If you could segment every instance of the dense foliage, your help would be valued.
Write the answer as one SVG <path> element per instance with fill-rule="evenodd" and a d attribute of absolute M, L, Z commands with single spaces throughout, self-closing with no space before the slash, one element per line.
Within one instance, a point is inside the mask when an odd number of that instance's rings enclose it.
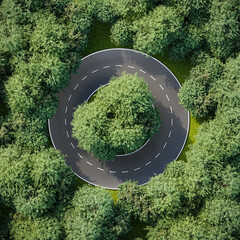
<path fill-rule="evenodd" d="M 138 149 L 159 130 L 160 122 L 159 114 L 153 106 L 153 98 L 151 92 L 149 91 L 147 83 L 136 75 L 128 74 L 125 72 L 119 77 L 112 77 L 108 85 L 99 89 L 91 102 L 86 102 L 80 105 L 74 113 L 72 124 L 73 128 L 73 135 L 78 141 L 79 147 L 92 153 L 99 159 L 106 161 L 111 160 L 118 154 L 128 153 Z"/>
<path fill-rule="evenodd" d="M 19 124 L 14 135 L 17 144 L 26 149 L 32 151 L 48 146 L 46 127 L 46 120 L 51 117 L 57 107 L 57 102 L 55 94 L 61 89 L 67 85 L 71 74 L 80 63 L 80 52 L 86 47 L 86 34 L 90 26 L 90 18 L 80 6 L 65 0 L 59 1 L 28 1 L 24 2 L 11 0 L 2 2 L 0 23 L 1 29 L 1 67 L 8 77 L 7 82 L 5 79 L 5 86 L 3 99 L 7 99 L 8 105 L 10 109 L 10 120 L 6 120 L 5 129 L 13 129 L 12 123 L 11 119 L 17 119 Z M 35 143 L 34 147 L 31 143 Z"/>
<path fill-rule="evenodd" d="M 217 0 L 213 0 L 212 5 L 210 9 L 210 17 L 209 21 L 206 25 L 206 30 L 208 38 L 207 38 L 211 51 L 213 55 L 221 59 L 225 59 L 231 56 L 236 56 L 236 53 L 239 52 L 240 48 L 239 38 L 240 34 L 239 22 L 240 18 L 240 5 L 238 0 L 227 0 L 221 1 Z"/>
<path fill-rule="evenodd" d="M 123 239 L 130 228 L 130 219 L 139 221 L 149 224 L 146 239 L 184 240 L 190 239 L 235 240 L 239 239 L 240 159 L 240 141 L 239 137 L 240 127 L 240 5 L 238 0 L 57 0 L 2 0 L 0 8 L 0 101 L 5 102 L 7 111 L 0 118 L 0 239 L 74 239 L 78 238 L 87 239 Z M 145 186 L 140 187 L 134 182 L 127 182 L 121 186 L 118 195 L 118 201 L 114 204 L 108 192 L 99 188 L 84 187 L 77 189 L 75 183 L 73 174 L 64 163 L 64 157 L 50 147 L 47 129 L 47 119 L 53 115 L 57 106 L 56 93 L 67 86 L 71 75 L 79 66 L 83 52 L 88 42 L 88 34 L 94 20 L 110 25 L 112 41 L 119 45 L 123 45 L 143 51 L 149 54 L 165 54 L 174 59 L 190 57 L 194 66 L 179 93 L 180 101 L 195 117 L 200 118 L 203 122 L 196 136 L 196 142 L 187 150 L 185 162 L 180 159 L 169 164 L 164 174 L 156 176 Z"/>
<path fill-rule="evenodd" d="M 6 203 L 10 207 L 14 206 L 17 212 L 18 212 L 25 216 L 32 217 L 42 216 L 47 212 L 51 210 L 59 204 L 63 204 L 68 200 L 67 195 L 69 199 L 74 185 L 74 178 L 71 170 L 67 167 L 63 158 L 60 153 L 53 149 L 45 150 L 39 153 L 33 154 L 20 152 L 15 146 L 10 146 L 7 148 L 0 150 L 0 193 L 2 201 Z"/>
<path fill-rule="evenodd" d="M 223 64 L 220 60 L 213 58 L 209 58 L 208 57 L 201 59 L 200 63 L 192 69 L 189 77 L 184 85 L 180 90 L 179 95 L 181 102 L 186 108 L 188 110 L 196 117 L 203 117 L 201 118 L 208 117 L 214 115 L 217 107 L 216 90 L 223 72 Z"/>
<path fill-rule="evenodd" d="M 60 223 L 58 218 L 51 216 L 39 218 L 31 219 L 29 218 L 25 218 L 20 215 L 15 215 L 14 214 L 13 219 L 11 223 L 11 235 L 14 239 L 19 240 L 23 239 L 34 240 L 38 240 L 42 239 L 49 240 L 54 240 L 63 239 L 63 234 L 62 227 Z"/>
<path fill-rule="evenodd" d="M 77 239 L 102 240 L 100 239 L 112 240 L 116 239 L 124 233 L 129 230 L 129 217 L 122 211 L 116 208 L 114 204 L 113 200 L 109 193 L 99 188 L 83 187 L 76 192 L 74 197 L 72 201 L 72 207 L 66 212 L 65 219 L 66 239 L 70 240 Z M 122 213 L 119 218 L 119 212 Z"/>
<path fill-rule="evenodd" d="M 126 183 L 121 187 L 119 200 L 129 213 L 133 217 L 149 223 L 153 226 L 149 228 L 148 239 L 199 239 L 203 238 L 208 239 L 238 239 L 239 231 L 239 213 L 240 179 L 239 175 L 240 169 L 239 161 L 240 141 L 240 106 L 239 95 L 240 91 L 239 84 L 240 80 L 239 61 L 239 56 L 235 59 L 231 59 L 224 65 L 214 59 L 209 59 L 205 62 L 210 64 L 201 63 L 194 69 L 190 75 L 191 78 L 185 83 L 180 93 L 180 98 L 188 97 L 188 101 L 184 102 L 193 106 L 196 104 L 200 109 L 205 109 L 205 100 L 195 104 L 195 97 L 200 97 L 207 98 L 206 94 L 198 96 L 192 97 L 194 93 L 201 93 L 202 89 L 206 89 L 207 84 L 213 83 L 208 90 L 204 92 L 208 94 L 214 90 L 213 98 L 216 103 L 214 107 L 215 115 L 212 119 L 203 123 L 200 128 L 196 138 L 196 142 L 192 145 L 187 153 L 187 162 L 179 160 L 169 164 L 164 174 L 152 178 L 148 185 L 140 188 L 138 185 L 131 183 Z M 193 77 L 196 73 L 201 76 L 195 79 L 195 86 Z M 202 83 L 197 80 L 202 78 L 208 80 Z M 195 114 L 197 110 L 194 107 L 190 109 Z M 204 77 L 205 71 L 211 71 Z M 139 195 L 142 197 L 137 201 Z"/>

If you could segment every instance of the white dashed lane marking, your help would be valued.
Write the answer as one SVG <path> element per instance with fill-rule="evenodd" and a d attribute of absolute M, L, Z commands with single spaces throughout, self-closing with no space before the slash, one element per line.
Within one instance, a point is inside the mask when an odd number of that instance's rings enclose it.
<path fill-rule="evenodd" d="M 109 173 L 116 174 L 117 172 L 118 171 L 114 171 L 110 170 Z M 65 114 L 67 114 L 68 110 L 68 106 L 66 106 L 65 109 Z M 123 171 L 120 172 L 122 173 L 129 173 L 128 169 Z M 111 68 L 110 67 L 110 65 L 106 65 L 108 66 L 104 66 L 103 69 Z M 133 171 L 137 171 L 141 169 L 142 168 L 138 167 L 133 170 Z M 114 65 L 117 67 L 121 67 L 124 65 L 118 64 Z M 78 88 L 79 84 L 76 84 L 75 88 L 74 86 L 74 91 Z M 146 74 L 146 71 L 145 71 L 141 69 L 140 68 L 140 72 Z M 160 83 L 159 86 L 164 92 L 164 89 L 162 85 Z M 68 138 L 70 137 L 69 133 L 70 132 L 66 131 L 66 134 Z M 86 162 L 87 164 L 91 166 L 93 166 L 93 164 L 87 161 Z M 136 67 L 128 65 L 127 67 L 133 69 Z M 92 74 L 97 72 L 100 69 L 95 69 L 97 70 L 92 71 Z M 71 141 L 70 143 L 73 149 L 75 149 L 75 147 Z M 97 167 L 98 170 L 103 171 L 104 171 L 104 169 L 99 167 Z M 88 77 L 86 74 L 86 76 L 82 78 L 82 82 L 83 81 Z M 170 131 L 168 135 L 168 138 L 170 138 L 172 132 Z M 159 157 L 160 153 L 160 151 L 155 157 L 155 159 Z M 71 100 L 72 94 L 70 94 L 68 100 L 69 101 Z M 83 158 L 83 156 L 79 153 L 77 153 L 80 158 Z M 145 166 L 147 166 L 152 162 L 150 161 L 146 163 Z M 150 76 L 155 82 L 156 80 L 151 74 Z M 170 108 L 170 112 L 173 113 L 173 110 L 171 105 Z M 163 147 L 164 150 L 167 145 L 167 142 L 166 142 Z M 166 97 L 169 102 L 170 100 L 167 94 L 166 93 Z M 67 126 L 67 120 L 65 117 L 65 126 Z M 171 126 L 173 126 L 173 119 L 171 119 Z"/>
<path fill-rule="evenodd" d="M 164 89 L 160 83 L 159 85 L 162 90 L 164 90 Z"/>
<path fill-rule="evenodd" d="M 150 160 L 149 162 L 145 164 L 145 166 L 149 165 L 151 162 Z"/>
<path fill-rule="evenodd" d="M 98 69 L 97 69 L 93 71 L 91 72 L 94 73 L 98 71 Z"/>
<path fill-rule="evenodd" d="M 87 165 L 88 163 L 91 167 L 93 164 L 87 161 Z"/>
<path fill-rule="evenodd" d="M 150 75 L 151 78 L 155 81 L 157 80 L 152 76 Z"/>
<path fill-rule="evenodd" d="M 68 138 L 69 138 L 69 134 L 67 130 L 66 133 Z"/>
<path fill-rule="evenodd" d="M 135 167 L 134 171 L 140 170 L 140 167 L 136 168 Z"/>
<path fill-rule="evenodd" d="M 171 135 L 171 131 L 170 130 L 168 137 L 169 139 Z"/>
<path fill-rule="evenodd" d="M 77 84 L 74 88 L 74 90 L 76 90 L 79 84 Z"/>

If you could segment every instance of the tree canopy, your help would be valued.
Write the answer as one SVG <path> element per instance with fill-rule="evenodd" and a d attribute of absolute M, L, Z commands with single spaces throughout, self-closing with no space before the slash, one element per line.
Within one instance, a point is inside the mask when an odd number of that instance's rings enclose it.
<path fill-rule="evenodd" d="M 129 220 L 128 216 L 123 214 L 119 218 L 119 210 L 114 206 L 114 202 L 109 193 L 102 189 L 98 188 L 93 188 L 88 186 L 84 186 L 76 192 L 74 197 L 72 201 L 72 206 L 66 213 L 64 222 L 67 240 L 80 239 L 99 240 L 103 239 L 110 240 L 115 240 L 129 229 Z"/>
<path fill-rule="evenodd" d="M 63 233 L 61 224 L 57 218 L 51 216 L 40 218 L 31 219 L 22 217 L 21 215 L 15 214 L 11 222 L 11 235 L 15 240 L 19 240 L 26 239 L 26 237 L 30 240 L 39 240 L 43 239 L 48 240 L 56 240 L 63 239 Z"/>
<path fill-rule="evenodd" d="M 221 78 L 224 69 L 223 64 L 220 60 L 213 58 L 207 58 L 202 59 L 198 65 L 191 69 L 190 75 L 183 86 L 180 90 L 178 95 L 180 99 L 181 104 L 185 106 L 187 110 L 191 111 L 194 117 L 203 118 L 213 116 L 217 108 L 216 90 L 218 82 Z"/>
<path fill-rule="evenodd" d="M 186 239 L 235 240 L 239 239 L 240 159 L 239 155 L 240 149 L 239 129 L 240 110 L 240 9 L 238 0 L 64 0 L 0 0 L 0 101 L 5 103 L 7 111 L 0 119 L 0 239 L 81 239 L 123 239 L 135 221 L 140 221 L 150 225 L 147 229 L 147 239 L 182 240 Z M 203 121 L 195 137 L 196 142 L 191 144 L 178 161 L 169 164 L 163 174 L 156 176 L 145 186 L 140 186 L 135 182 L 125 182 L 118 193 L 118 201 L 114 202 L 108 192 L 99 188 L 84 187 L 76 189 L 73 172 L 66 166 L 63 155 L 51 148 L 47 127 L 47 119 L 52 117 L 57 107 L 57 93 L 67 86 L 71 75 L 78 67 L 88 43 L 88 37 L 91 27 L 97 20 L 111 28 L 111 39 L 115 44 L 140 50 L 151 55 L 164 54 L 173 59 L 178 60 L 189 57 L 194 65 L 179 93 L 181 102 L 191 114 Z M 103 102 L 108 88 L 101 88 L 96 97 L 102 105 L 84 104 L 83 109 L 90 114 L 81 115 L 86 127 L 83 132 L 89 139 L 89 148 L 94 148 L 95 154 L 110 159 L 119 151 L 129 151 L 141 145 L 160 125 L 159 119 L 153 109 L 149 100 L 153 100 L 144 84 L 136 81 L 136 76 L 123 75 L 122 81 L 126 84 L 121 88 L 116 78 L 112 80 L 116 92 L 124 96 L 124 91 L 130 93 L 131 83 L 144 86 L 145 97 L 133 90 L 136 103 L 129 99 L 122 103 L 124 107 L 118 109 Z M 113 93 L 108 96 L 109 102 L 122 100 Z M 138 115 L 133 115 L 136 106 L 143 122 L 135 121 Z M 114 119 L 122 114 L 127 114 L 129 118 Z M 96 134 L 95 126 L 101 126 L 102 130 Z M 95 121 L 89 122 L 89 117 L 100 117 Z M 108 109 L 107 116 L 98 111 Z M 90 143 L 100 143 L 100 147 L 96 148 Z M 108 146 L 100 136 L 105 136 L 108 141 Z M 99 34 L 106 37 L 101 28 Z M 100 44 L 99 49 L 107 47 Z M 108 129 L 112 134 L 102 131 Z M 94 138 L 87 133 L 94 133 Z M 107 129 L 106 123 L 111 123 Z M 127 128 L 123 131 L 122 125 Z"/>
<path fill-rule="evenodd" d="M 70 197 L 74 184 L 74 180 L 72 172 L 67 166 L 63 158 L 58 151 L 51 149 L 43 151 L 39 153 L 32 154 L 20 152 L 15 146 L 11 146 L 4 149 L 0 149 L 0 195 L 5 204 L 10 207 L 13 205 L 16 211 L 27 217 L 33 218 L 37 216 L 41 216 L 51 210 L 59 204 L 63 204 L 67 200 L 66 196 Z"/>
<path fill-rule="evenodd" d="M 177 14 L 174 8 L 162 6 L 159 6 L 154 9 L 152 13 L 148 15 L 143 17 L 138 21 L 134 22 L 133 29 L 135 33 L 134 37 L 134 42 L 133 46 L 134 48 L 151 55 L 156 54 L 163 53 L 169 46 L 178 35 L 183 23 L 183 18 Z"/>
<path fill-rule="evenodd" d="M 138 77 L 135 73 L 135 75 L 124 73 L 119 77 L 112 77 L 108 85 L 99 89 L 91 102 L 80 105 L 74 113 L 72 124 L 73 128 L 73 136 L 79 141 L 79 147 L 84 149 L 92 153 L 101 160 L 112 160 L 116 154 L 128 153 L 138 149 L 151 137 L 158 131 L 160 124 L 160 118 L 158 113 L 154 107 L 153 109 L 153 98 L 144 79 Z"/>
<path fill-rule="evenodd" d="M 208 23 L 206 24 L 207 40 L 210 46 L 210 48 L 214 56 L 219 57 L 217 58 L 225 59 L 231 56 L 236 56 L 236 54 L 240 49 L 240 45 L 239 41 L 240 35 L 240 21 L 239 23 L 240 15 L 240 9 L 238 0 L 213 0 L 212 5 L 210 9 L 210 18 Z"/>

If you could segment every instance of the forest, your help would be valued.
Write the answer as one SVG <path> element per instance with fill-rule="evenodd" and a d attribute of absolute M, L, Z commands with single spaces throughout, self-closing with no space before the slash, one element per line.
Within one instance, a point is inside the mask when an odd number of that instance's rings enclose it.
<path fill-rule="evenodd" d="M 186 240 L 190 239 L 231 240 L 239 239 L 240 231 L 240 50 L 240 0 L 40 0 L 0 0 L 0 239 L 55 240 L 59 239 L 104 240 Z M 115 46 L 135 49 L 153 56 L 164 56 L 176 64 L 189 60 L 192 68 L 184 79 L 179 94 L 180 102 L 200 125 L 194 138 L 188 145 L 179 159 L 169 164 L 164 173 L 153 177 L 147 185 L 140 186 L 135 182 L 127 182 L 121 185 L 118 192 L 113 192 L 81 182 L 67 166 L 63 155 L 52 147 L 46 121 L 54 115 L 58 104 L 57 93 L 68 85 L 71 76 L 78 68 L 96 36 L 90 31 L 97 25 L 110 28 L 110 41 L 104 48 Z"/>

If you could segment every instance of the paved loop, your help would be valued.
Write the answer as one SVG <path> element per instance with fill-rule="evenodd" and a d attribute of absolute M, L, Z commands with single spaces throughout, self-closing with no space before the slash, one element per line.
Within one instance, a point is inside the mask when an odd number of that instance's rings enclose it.
<path fill-rule="evenodd" d="M 177 95 L 180 85 L 176 78 L 167 67 L 155 59 L 139 52 L 127 49 L 109 49 L 100 51 L 83 58 L 77 74 L 73 75 L 68 87 L 59 93 L 59 105 L 56 114 L 48 122 L 51 139 L 54 147 L 62 151 L 66 158 L 67 163 L 78 177 L 94 185 L 99 185 L 106 188 L 113 189 L 118 189 L 118 185 L 130 179 L 137 181 L 141 185 L 145 184 L 156 174 L 162 173 L 168 163 L 178 158 L 185 144 L 187 138 L 189 126 L 189 114 L 179 103 L 179 99 Z M 103 162 L 96 159 L 90 154 L 83 150 L 77 147 L 78 144 L 76 139 L 72 138 L 72 130 L 71 123 L 74 112 L 78 105 L 87 100 L 92 93 L 101 86 L 107 84 L 112 76 L 120 76 L 124 70 L 132 74 L 138 73 L 138 76 L 143 77 L 148 84 L 151 91 L 155 99 L 154 106 L 160 113 L 162 121 L 160 131 L 140 150 L 125 156 L 116 156 L 114 162 Z"/>

